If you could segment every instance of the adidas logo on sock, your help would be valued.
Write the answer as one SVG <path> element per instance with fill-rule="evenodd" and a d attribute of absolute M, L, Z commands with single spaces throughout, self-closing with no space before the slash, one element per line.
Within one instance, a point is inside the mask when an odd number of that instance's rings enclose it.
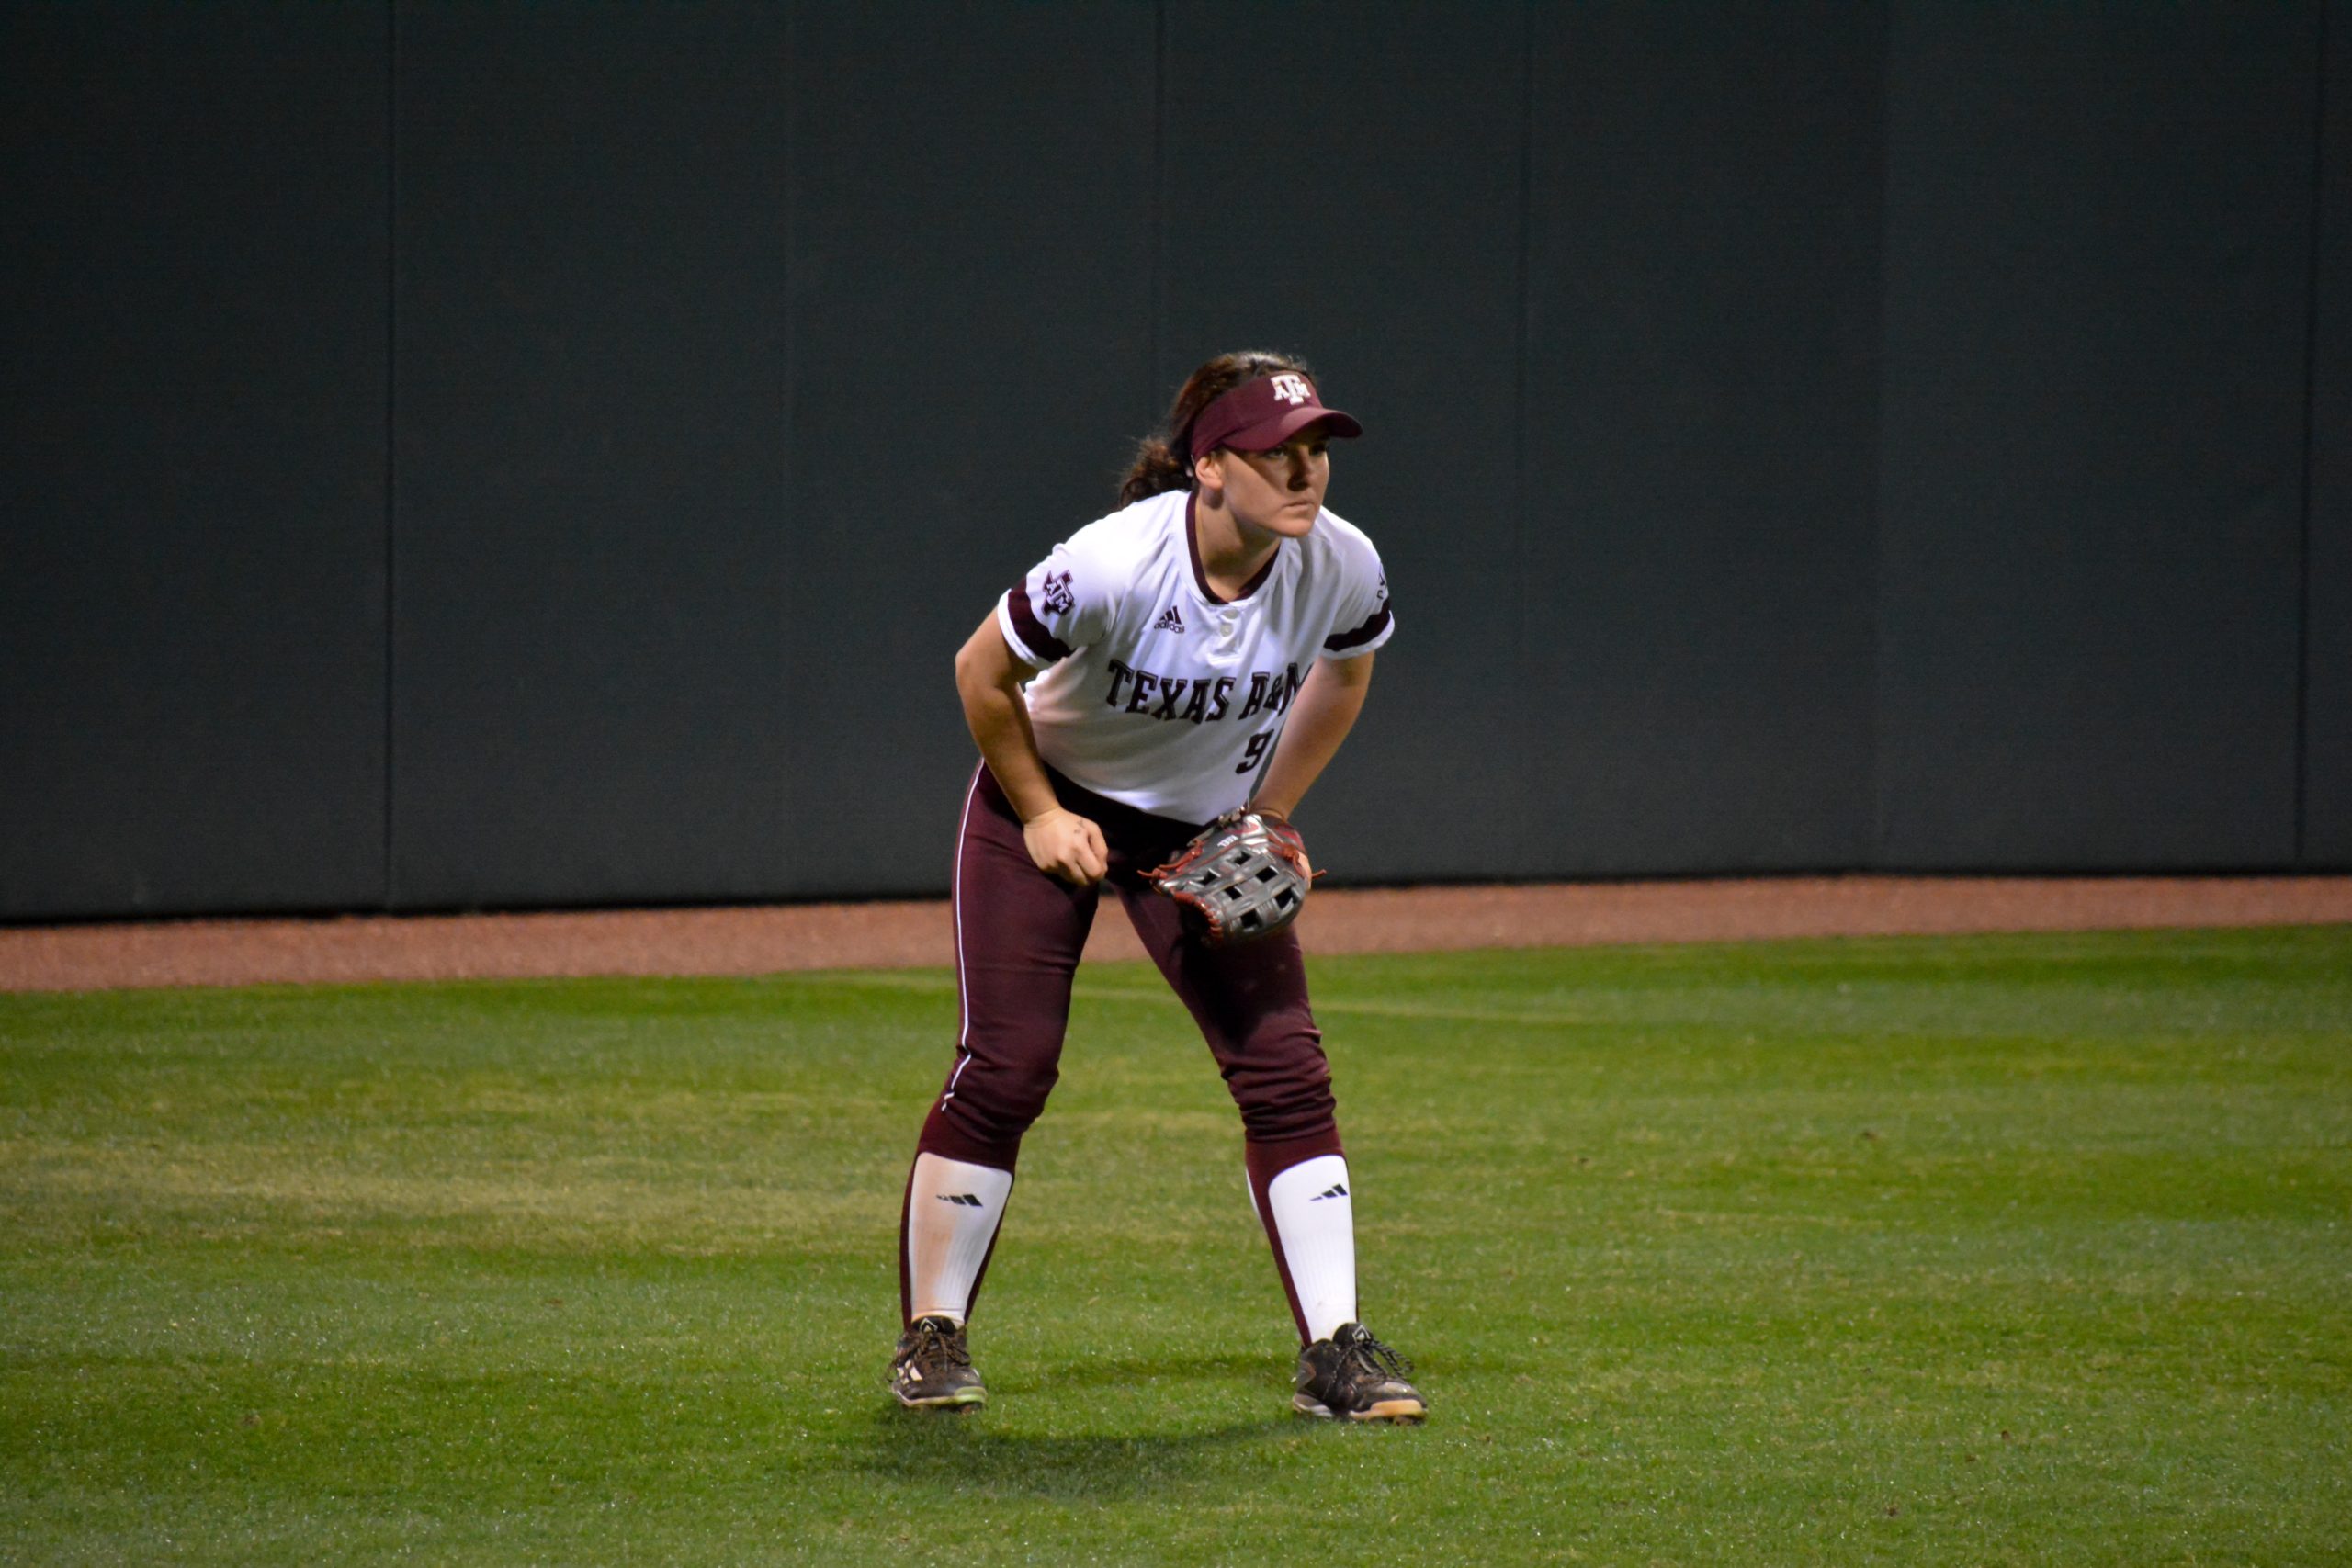
<path fill-rule="evenodd" d="M 1185 628 L 1177 606 L 1171 604 L 1154 625 L 1153 630 L 1170 630 L 1182 632 Z"/>
<path fill-rule="evenodd" d="M 1317 1201 L 1338 1197 L 1346 1197 L 1350 1194 L 1343 1183 L 1335 1183 L 1331 1188 L 1317 1195 L 1309 1201 Z"/>
<path fill-rule="evenodd" d="M 981 1207 L 986 1205 L 975 1195 L 967 1193 L 960 1195 L 947 1194 L 935 1194 L 938 1200 L 960 1206 Z"/>

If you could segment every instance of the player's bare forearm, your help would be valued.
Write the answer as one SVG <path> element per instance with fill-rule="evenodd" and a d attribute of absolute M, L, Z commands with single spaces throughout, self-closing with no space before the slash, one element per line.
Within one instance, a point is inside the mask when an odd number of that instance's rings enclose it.
<path fill-rule="evenodd" d="M 1016 658 L 992 615 L 982 622 L 956 658 L 956 676 L 967 723 L 992 775 L 1023 821 L 1025 844 L 1039 868 L 1075 883 L 1098 881 L 1107 870 L 1107 852 L 1096 824 L 1061 807 L 1038 750 L 1020 685 L 1029 667 Z"/>
<path fill-rule="evenodd" d="M 1375 654 L 1366 654 L 1346 660 L 1318 659 L 1308 674 L 1291 710 L 1265 775 L 1254 797 L 1254 805 L 1290 816 L 1341 746 L 1360 713 L 1368 692 Z"/>
<path fill-rule="evenodd" d="M 1019 685 L 1027 668 L 1015 658 L 992 615 L 979 626 L 956 657 L 956 682 L 967 726 L 998 783 L 1024 822 L 1059 805 L 1037 750 Z"/>

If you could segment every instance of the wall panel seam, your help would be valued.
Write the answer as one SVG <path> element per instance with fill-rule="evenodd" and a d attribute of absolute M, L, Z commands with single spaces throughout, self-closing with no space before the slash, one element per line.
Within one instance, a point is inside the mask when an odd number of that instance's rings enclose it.
<path fill-rule="evenodd" d="M 1532 417 L 1528 396 L 1531 345 L 1532 191 L 1535 50 L 1533 0 L 1525 0 L 1520 9 L 1520 116 L 1518 158 L 1516 287 L 1512 396 L 1514 408 L 1513 497 L 1511 552 L 1515 665 L 1522 671 L 1529 667 L 1529 451 Z M 1533 773 L 1535 704 L 1515 703 L 1516 730 L 1511 761 L 1518 808 L 1510 838 L 1518 865 L 1528 865 L 1536 836 L 1533 830 L 1536 782 Z"/>
<path fill-rule="evenodd" d="M 2293 811 L 2291 862 L 2299 866 L 2305 860 L 2311 682 L 2310 630 L 2312 615 L 2312 544 L 2317 449 L 2317 367 L 2323 245 L 2326 210 L 2326 150 L 2329 0 L 2312 0 L 2317 21 L 2314 31 L 2310 205 L 2307 234 L 2301 489 L 2297 541 L 2298 608 L 2292 787 Z"/>
<path fill-rule="evenodd" d="M 1872 682 L 1867 717 L 1870 731 L 1867 747 L 1869 834 L 1859 870 L 1884 872 L 1891 868 L 1886 773 L 1883 760 L 1890 697 L 1891 663 L 1886 635 L 1889 620 L 1888 536 L 1891 525 L 1887 493 L 1888 401 L 1892 366 L 1894 230 L 1897 209 L 1894 186 L 1896 93 L 1895 64 L 1898 0 L 1889 0 L 1883 9 L 1879 72 L 1880 118 L 1878 139 L 1878 274 L 1875 288 L 1877 344 L 1871 447 L 1871 649 Z"/>
<path fill-rule="evenodd" d="M 1164 374 L 1159 356 L 1162 350 L 1162 318 L 1165 312 L 1166 182 L 1168 16 L 1167 0 L 1154 0 L 1153 91 L 1151 123 L 1149 229 L 1148 261 L 1146 418 L 1157 424 L 1156 404 Z"/>
<path fill-rule="evenodd" d="M 779 65 L 785 99 L 782 126 L 781 301 L 781 487 L 775 562 L 777 606 L 791 605 L 798 574 L 794 525 L 799 472 L 797 420 L 797 325 L 801 306 L 794 288 L 803 195 L 800 83 L 801 7 L 796 3 L 786 7 L 780 23 L 785 53 Z M 779 769 L 774 800 L 779 856 L 773 886 L 778 897 L 797 892 L 796 832 L 797 771 L 789 767 Z M 796 639 L 804 635 L 796 626 L 781 638 L 778 695 L 786 714 L 799 710 L 798 689 L 804 678 Z"/>
<path fill-rule="evenodd" d="M 399 65 L 398 0 L 385 0 L 384 17 L 386 43 L 384 177 L 385 208 L 384 556 L 381 874 L 378 908 L 389 910 L 396 904 L 395 812 L 397 679 L 397 424 L 398 135 Z"/>

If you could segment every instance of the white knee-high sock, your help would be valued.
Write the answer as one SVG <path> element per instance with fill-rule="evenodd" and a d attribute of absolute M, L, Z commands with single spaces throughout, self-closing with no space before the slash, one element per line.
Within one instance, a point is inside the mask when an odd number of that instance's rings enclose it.
<path fill-rule="evenodd" d="M 1012 1172 L 922 1153 L 915 1160 L 908 1194 L 907 1258 L 910 1317 L 943 1315 L 960 1325 L 966 1321 L 979 1272 L 997 1233 L 1013 1179 Z"/>
<path fill-rule="evenodd" d="M 1283 1170 L 1267 1184 L 1267 1194 L 1290 1282 L 1312 1340 L 1328 1339 L 1340 1325 L 1358 1320 L 1351 1201 L 1346 1159 L 1340 1155 L 1322 1155 Z"/>

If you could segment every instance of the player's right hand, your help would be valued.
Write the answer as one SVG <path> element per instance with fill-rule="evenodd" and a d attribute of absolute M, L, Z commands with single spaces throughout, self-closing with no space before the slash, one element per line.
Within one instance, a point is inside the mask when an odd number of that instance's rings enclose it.
<path fill-rule="evenodd" d="M 1023 823 L 1024 842 L 1032 860 L 1040 869 L 1066 881 L 1085 886 L 1101 881 L 1107 873 L 1107 849 L 1098 824 L 1068 809 L 1055 808 Z"/>

